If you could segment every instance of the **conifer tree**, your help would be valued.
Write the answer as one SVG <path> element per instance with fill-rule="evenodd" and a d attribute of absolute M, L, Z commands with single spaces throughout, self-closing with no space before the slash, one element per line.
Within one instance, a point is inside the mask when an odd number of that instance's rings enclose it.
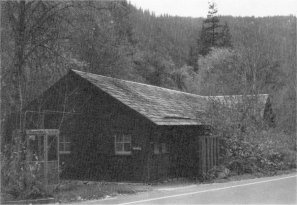
<path fill-rule="evenodd" d="M 212 2 L 210 3 L 209 4 L 209 9 L 207 17 L 203 22 L 202 28 L 200 36 L 198 40 L 199 55 L 205 56 L 209 53 L 212 47 L 232 47 L 230 30 L 228 24 L 222 25 L 221 26 L 219 18 L 217 15 L 218 9 L 217 11 L 216 4 Z"/>
<path fill-rule="evenodd" d="M 217 15 L 217 9 L 215 3 L 211 2 L 213 3 L 209 3 L 209 9 L 207 17 L 203 22 L 203 24 L 199 42 L 200 48 L 201 46 L 199 54 L 203 55 L 203 56 L 209 53 L 211 47 L 217 47 L 219 42 L 220 32 L 219 30 L 221 26 L 219 22 L 219 19 Z"/>

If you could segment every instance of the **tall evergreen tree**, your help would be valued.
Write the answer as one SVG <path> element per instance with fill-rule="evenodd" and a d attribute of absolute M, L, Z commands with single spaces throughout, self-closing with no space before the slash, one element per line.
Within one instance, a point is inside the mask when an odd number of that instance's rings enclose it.
<path fill-rule="evenodd" d="M 219 31 L 218 31 L 221 26 L 217 14 L 218 11 L 217 10 L 215 3 L 211 2 L 213 3 L 209 3 L 209 9 L 208 13 L 207 18 L 204 22 L 205 27 L 204 27 L 206 30 L 206 32 L 211 35 L 209 35 L 207 40 L 209 40 L 211 46 L 215 46 L 217 45 L 217 41 L 219 36 Z"/>
<path fill-rule="evenodd" d="M 217 11 L 216 4 L 212 2 L 213 3 L 209 3 L 209 9 L 207 17 L 203 22 L 200 38 L 198 40 L 199 54 L 203 56 L 207 55 L 210 51 L 212 47 L 232 47 L 230 30 L 228 24 L 222 25 L 221 26 L 219 18 L 217 15 L 218 9 Z"/>
<path fill-rule="evenodd" d="M 217 14 L 217 9 L 215 3 L 211 2 L 213 3 L 209 3 L 209 9 L 207 17 L 203 22 L 203 24 L 199 42 L 200 49 L 199 54 L 203 55 L 203 56 L 209 53 L 211 47 L 217 47 L 219 43 L 220 34 L 220 30 L 221 26 Z"/>

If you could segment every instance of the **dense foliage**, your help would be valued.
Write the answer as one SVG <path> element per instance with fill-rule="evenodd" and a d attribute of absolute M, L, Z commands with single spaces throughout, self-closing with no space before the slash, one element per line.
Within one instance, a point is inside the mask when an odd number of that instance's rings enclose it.
<path fill-rule="evenodd" d="M 2 121 L 12 112 L 17 111 L 52 84 L 70 68 L 75 68 L 109 76 L 137 81 L 199 94 L 242 94 L 244 90 L 251 93 L 269 93 L 273 98 L 273 106 L 277 116 L 277 124 L 280 129 L 291 133 L 295 132 L 296 119 L 296 95 L 294 91 L 296 87 L 295 77 L 296 67 L 296 16 L 281 16 L 257 18 L 253 17 L 242 17 L 220 16 L 216 13 L 215 8 L 211 8 L 208 18 L 194 18 L 174 17 L 166 15 L 158 17 L 148 11 L 137 9 L 125 1 L 106 2 L 96 1 L 77 2 L 33 1 L 3 1 L 1 5 L 2 79 Z M 226 34 L 220 41 L 233 45 L 226 48 L 214 48 L 211 44 L 207 48 L 207 52 L 199 57 L 199 52 L 203 47 L 197 40 L 209 37 L 208 33 L 214 25 L 220 25 L 220 32 Z"/>
<path fill-rule="evenodd" d="M 41 164 L 37 161 L 29 163 L 26 159 L 28 155 L 28 149 L 26 149 L 25 143 L 20 141 L 20 139 L 16 139 L 13 144 L 8 145 L 2 150 L 1 157 L 1 193 L 11 194 L 12 200 L 21 199 L 32 199 L 39 198 L 47 196 L 46 191 L 44 187 L 44 183 L 43 178 L 40 177 Z"/>
<path fill-rule="evenodd" d="M 255 96 L 251 98 L 246 98 L 241 102 L 236 101 L 231 99 L 231 103 L 226 106 L 223 101 L 230 102 L 230 98 L 220 101 L 213 99 L 211 104 L 208 110 L 205 114 L 205 120 L 212 125 L 213 130 L 212 134 L 220 139 L 220 166 L 214 168 L 205 174 L 206 179 L 214 178 L 226 168 L 230 174 L 261 173 L 265 175 L 273 174 L 280 170 L 296 168 L 296 153 L 297 149 L 296 144 L 296 139 L 294 135 L 289 135 L 271 128 L 267 124 L 263 119 L 260 107 L 261 102 Z"/>

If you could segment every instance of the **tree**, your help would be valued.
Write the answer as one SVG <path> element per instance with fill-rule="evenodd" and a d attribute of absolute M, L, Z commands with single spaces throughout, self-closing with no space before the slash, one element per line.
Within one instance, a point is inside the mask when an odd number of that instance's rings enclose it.
<path fill-rule="evenodd" d="M 199 65 L 200 69 L 198 74 L 202 77 L 200 88 L 201 90 L 201 94 L 206 95 L 217 95 L 236 94 L 240 94 L 244 91 L 245 87 L 243 79 L 243 67 L 239 65 L 239 55 L 236 51 L 225 48 L 213 48 L 209 54 L 199 59 Z"/>
<path fill-rule="evenodd" d="M 199 41 L 199 43 L 201 47 L 199 54 L 203 55 L 203 56 L 209 53 L 211 47 L 215 47 L 218 46 L 218 40 L 220 36 L 220 34 L 219 30 L 221 27 L 221 25 L 219 23 L 219 19 L 217 15 L 217 10 L 216 5 L 214 2 L 210 2 L 209 5 L 209 9 L 207 17 L 203 22 L 202 30 L 201 33 Z"/>
<path fill-rule="evenodd" d="M 225 21 L 225 24 L 221 26 L 219 18 L 217 15 L 218 10 L 217 9 L 215 3 L 209 3 L 209 9 L 207 17 L 203 22 L 201 33 L 199 38 L 198 41 L 199 54 L 203 56 L 207 55 L 210 52 L 211 48 L 218 47 L 216 48 L 222 47 L 232 48 L 231 38 L 231 36 L 228 24 Z"/>
<path fill-rule="evenodd" d="M 130 5 L 123 1 L 95 1 L 90 3 L 93 7 L 87 7 L 82 4 L 82 9 L 77 9 L 74 14 L 77 16 L 77 28 L 71 32 L 72 39 L 69 42 L 75 56 L 81 61 L 85 62 L 87 65 L 87 71 L 107 76 L 127 78 L 133 68 L 132 57 L 134 54 L 135 41 L 132 26 L 130 22 Z"/>
<path fill-rule="evenodd" d="M 191 66 L 193 67 L 195 72 L 197 72 L 199 68 L 198 67 L 198 55 L 197 48 L 193 46 L 190 46 L 190 48 L 187 61 L 187 65 Z"/>
<path fill-rule="evenodd" d="M 62 26 L 67 22 L 67 13 L 72 5 L 71 2 L 35 1 L 28 1 L 22 0 L 20 1 L 7 1 L 1 2 L 2 6 L 1 10 L 2 20 L 4 24 L 3 34 L 7 38 L 2 40 L 4 47 L 8 48 L 7 53 L 7 63 L 2 71 L 4 77 L 2 83 L 4 84 L 5 90 L 4 95 L 6 104 L 7 103 L 11 105 L 7 107 L 13 112 L 22 111 L 24 105 L 28 99 L 28 93 L 32 93 L 28 91 L 28 84 L 30 81 L 31 74 L 38 72 L 43 72 L 50 67 L 51 69 L 55 68 L 54 64 L 63 58 L 60 51 L 61 47 L 61 42 L 68 39 L 68 38 Z M 53 75 L 52 71 L 49 75 Z M 19 125 L 21 128 L 21 120 Z"/>
<path fill-rule="evenodd" d="M 224 25 L 222 28 L 221 34 L 220 38 L 219 47 L 231 48 L 233 47 L 232 42 L 232 38 L 229 27 L 226 21 Z"/>
<path fill-rule="evenodd" d="M 178 89 L 183 91 L 196 94 L 200 94 L 201 88 L 201 75 L 198 75 L 200 74 L 196 72 L 192 66 L 183 66 L 182 68 L 174 70 L 172 74 L 172 77 Z"/>

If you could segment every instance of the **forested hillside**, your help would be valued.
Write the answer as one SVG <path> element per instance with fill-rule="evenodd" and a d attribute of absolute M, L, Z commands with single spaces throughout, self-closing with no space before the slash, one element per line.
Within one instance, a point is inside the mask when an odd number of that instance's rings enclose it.
<path fill-rule="evenodd" d="M 255 93 L 269 93 L 273 98 L 273 106 L 277 116 L 277 126 L 287 132 L 295 132 L 296 114 L 296 16 L 279 16 L 258 18 L 248 17 L 219 16 L 220 23 L 228 25 L 230 29 L 232 48 L 214 48 L 206 55 L 194 54 L 198 68 L 194 69 L 189 63 L 190 47 L 199 48 L 199 40 L 204 18 L 190 18 L 166 16 L 157 17 L 148 11 L 139 10 L 126 2 L 103 2 L 95 1 L 91 2 L 37 1 L 7 1 L 1 3 L 1 15 L 2 97 L 2 121 L 9 114 L 23 108 L 28 102 L 41 93 L 56 81 L 71 68 L 114 77 L 136 81 L 185 91 L 203 95 L 213 95 Z"/>

